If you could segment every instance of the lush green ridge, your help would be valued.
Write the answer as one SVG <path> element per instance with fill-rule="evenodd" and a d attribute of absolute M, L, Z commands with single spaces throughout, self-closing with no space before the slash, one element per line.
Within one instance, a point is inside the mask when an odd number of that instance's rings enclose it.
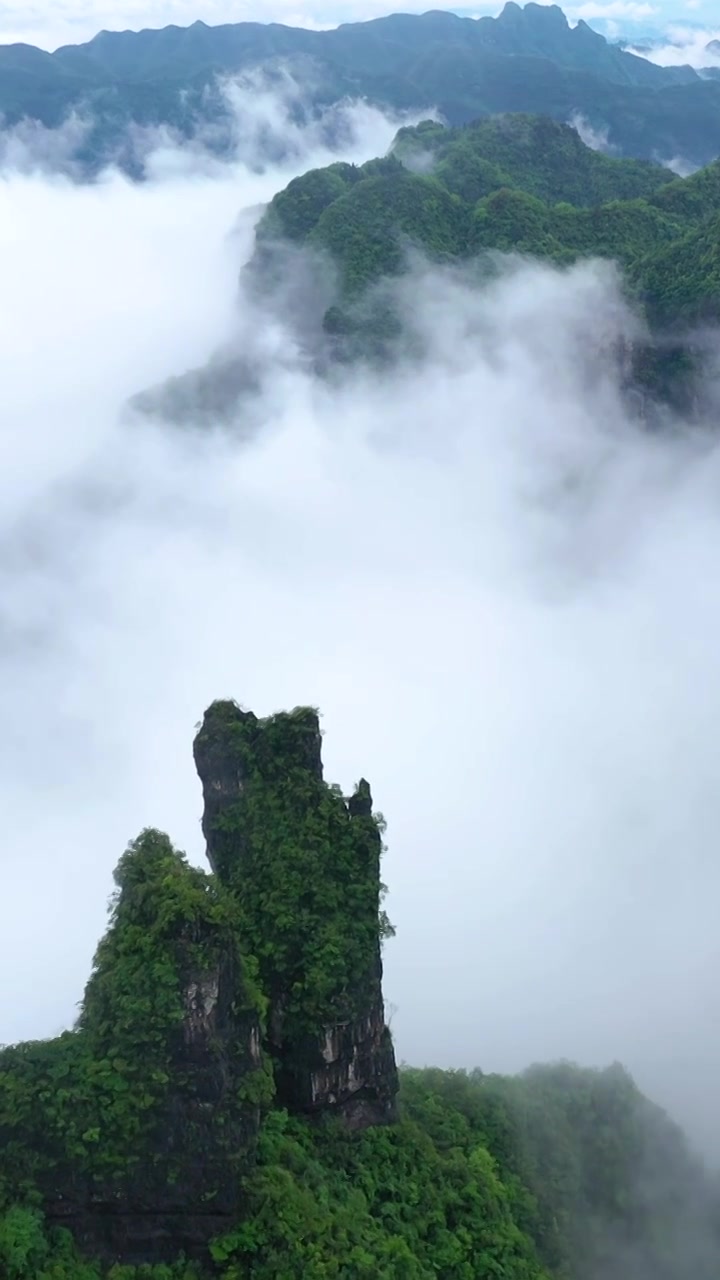
<path fill-rule="evenodd" d="M 328 253 L 340 274 L 340 298 L 346 312 L 333 308 L 326 318 L 326 328 L 335 332 L 353 328 L 351 304 L 384 277 L 404 271 L 409 247 L 419 248 L 432 261 L 443 263 L 470 260 L 490 251 L 522 253 L 564 265 L 592 255 L 617 261 L 652 324 L 678 327 L 720 316 L 720 161 L 682 180 L 660 166 L 634 160 L 610 158 L 585 146 L 574 129 L 542 117 L 515 115 L 450 130 L 432 122 L 400 130 L 389 157 L 356 167 L 340 163 L 299 177 L 273 199 L 257 230 L 258 251 L 252 270 L 262 269 L 277 239 Z"/>
<path fill-rule="evenodd" d="M 380 905 L 379 856 L 382 825 L 364 781 L 348 799 L 322 781 L 318 716 L 308 707 L 263 721 L 225 701 L 209 708 L 194 744 L 206 800 L 204 824 L 214 874 L 192 868 L 159 831 L 145 831 L 119 860 L 109 930 L 100 944 L 76 1029 L 52 1041 L 13 1046 L 0 1052 L 0 1275 L 7 1280 L 422 1280 L 609 1280 L 630 1273 L 659 1280 L 715 1280 L 720 1264 L 720 1190 L 689 1152 L 680 1131 L 641 1095 L 620 1066 L 592 1072 L 565 1064 L 534 1068 L 516 1078 L 406 1068 L 396 1111 L 394 1061 L 382 1019 L 378 945 L 388 928 Z M 284 1034 L 298 1079 L 310 1070 L 314 1084 L 312 1119 L 301 1091 L 282 1104 L 277 1055 Z M 327 1018 L 338 1015 L 355 1034 L 334 1062 Z M 337 1094 L 362 1074 L 360 1093 Z M 323 1054 L 311 1058 L 318 1030 Z"/>
<path fill-rule="evenodd" d="M 147 830 L 129 847 L 117 866 L 109 929 L 99 946 L 76 1028 L 51 1041 L 31 1042 L 3 1049 L 0 1055 L 0 1201 L 16 1200 L 45 1207 L 55 1223 L 72 1222 L 81 1243 L 95 1238 L 90 1228 L 93 1210 L 103 1215 L 110 1252 L 115 1248 L 113 1223 L 122 1207 L 141 1214 L 159 1202 L 169 1216 L 191 1203 L 221 1215 L 239 1210 L 238 1181 L 251 1162 L 258 1128 L 258 1101 L 269 1101 L 273 1091 L 267 1062 L 253 1051 L 253 1036 L 265 1013 L 253 958 L 241 955 L 237 905 L 215 878 L 190 866 L 162 833 Z M 187 1001 L 188 992 L 212 981 L 217 1014 L 209 1035 L 201 1009 Z"/>
<path fill-rule="evenodd" d="M 188 134 L 203 120 L 222 121 L 226 110 L 220 97 L 208 92 L 216 77 L 284 63 L 308 89 L 307 105 L 318 108 L 356 96 L 396 109 L 438 108 L 452 125 L 485 115 L 511 111 L 542 113 L 564 122 L 580 112 L 596 130 L 607 130 L 611 144 L 625 154 L 669 160 L 677 156 L 694 165 L 706 164 L 720 153 L 720 80 L 702 77 L 690 67 L 660 68 L 609 43 L 581 21 L 572 29 L 557 6 L 507 4 L 498 18 L 470 19 L 435 10 L 422 15 L 396 15 L 319 32 L 249 22 L 210 28 L 200 21 L 188 28 L 169 27 L 159 31 L 102 33 L 85 45 L 64 47 L 52 54 L 24 45 L 0 46 L 0 116 L 11 125 L 26 116 L 56 127 L 71 110 L 89 115 L 93 125 L 76 156 L 91 169 L 110 157 L 123 162 L 127 123 L 169 124 Z M 230 144 L 220 129 L 217 147 Z"/>
<path fill-rule="evenodd" d="M 562 1065 L 536 1068 L 517 1078 L 425 1070 L 402 1072 L 401 1118 L 397 1125 L 351 1134 L 333 1120 L 317 1127 L 277 1109 L 269 1113 L 261 1130 L 257 1165 L 244 1182 L 246 1201 L 242 1220 L 212 1244 L 213 1267 L 187 1263 L 105 1267 L 80 1260 L 66 1232 L 45 1229 L 40 1213 L 29 1206 L 10 1208 L 0 1218 L 0 1261 L 9 1280 L 191 1280 L 216 1274 L 228 1280 L 377 1280 L 477 1280 L 478 1276 L 515 1280 L 586 1279 L 591 1276 L 646 1275 L 662 1280 L 715 1280 L 720 1258 L 719 1191 L 688 1154 L 681 1133 L 641 1095 L 619 1066 L 598 1072 Z"/>

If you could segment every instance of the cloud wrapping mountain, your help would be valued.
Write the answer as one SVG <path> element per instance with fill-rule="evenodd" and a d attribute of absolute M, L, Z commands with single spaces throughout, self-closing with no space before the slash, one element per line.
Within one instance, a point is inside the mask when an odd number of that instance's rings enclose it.
<path fill-rule="evenodd" d="M 213 26 L 206 23 L 137 32 L 102 32 L 86 44 L 61 48 L 53 54 L 22 45 L 0 47 L 0 114 L 9 128 L 28 118 L 56 130 L 74 115 L 93 122 L 73 157 L 87 175 L 110 163 L 121 163 L 135 178 L 143 176 L 142 156 L 124 153 L 129 130 L 167 129 L 186 140 L 213 134 L 216 152 L 232 154 L 235 114 L 217 80 L 258 72 L 280 81 L 290 73 L 303 83 L 309 95 L 304 114 L 320 113 L 345 99 L 361 97 L 389 111 L 435 110 L 455 125 L 500 112 L 528 111 L 563 120 L 579 115 L 620 154 L 663 160 L 681 156 L 688 166 L 706 164 L 720 153 L 720 83 L 712 69 L 701 73 L 686 65 L 659 66 L 606 41 L 579 14 L 573 27 L 559 6 L 529 3 L 522 8 L 511 0 L 497 17 L 468 18 L 444 11 L 394 15 L 322 31 L 276 24 L 242 23 Z"/>
<path fill-rule="evenodd" d="M 167 138 L 140 187 L 113 171 L 90 188 L 39 173 L 9 172 L 0 188 L 0 254 L 6 302 L 0 327 L 5 362 L 0 493 L 0 652 L 2 720 L 0 795 L 5 822 L 0 962 L 13 981 L 4 1039 L 46 1035 L 71 1022 L 100 929 L 113 866 L 129 838 L 152 822 L 201 860 L 200 797 L 186 743 L 204 707 L 216 696 L 233 695 L 262 712 L 304 701 L 321 705 L 328 730 L 326 773 L 347 787 L 366 768 L 390 825 L 386 869 L 398 939 L 388 947 L 386 986 L 402 1058 L 512 1070 L 537 1059 L 566 1056 L 592 1063 L 621 1058 L 715 1156 L 720 1136 L 708 1119 L 720 1054 L 711 1015 L 715 1000 L 718 793 L 713 745 L 720 709 L 717 675 L 718 452 L 713 431 L 647 436 L 627 417 L 613 348 L 636 328 L 611 267 L 585 263 L 568 272 L 514 264 L 484 293 L 458 274 L 420 268 L 400 287 L 429 354 L 378 379 L 356 370 L 322 383 L 307 369 L 281 316 L 271 324 L 237 288 L 259 206 L 295 172 L 332 159 L 313 132 L 291 163 L 258 174 L 242 162 L 224 166 Z M 241 420 L 199 431 L 127 417 L 134 392 L 193 367 L 226 344 L 252 352 L 259 371 L 250 444 Z M 386 150 L 396 124 L 360 109 L 346 157 L 359 160 Z"/>

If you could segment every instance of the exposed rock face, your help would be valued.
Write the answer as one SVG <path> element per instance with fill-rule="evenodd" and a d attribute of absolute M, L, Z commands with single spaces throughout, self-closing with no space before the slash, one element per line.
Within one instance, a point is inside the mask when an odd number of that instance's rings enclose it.
<path fill-rule="evenodd" d="M 257 1017 L 244 1015 L 239 1020 L 232 1010 L 236 981 L 227 957 L 223 957 L 215 968 L 189 974 L 181 995 L 184 1011 L 181 1033 L 175 1039 L 167 1078 L 157 1108 L 148 1112 L 147 1127 L 128 1144 L 119 1143 L 117 1153 L 125 1168 L 119 1175 L 80 1175 L 70 1167 L 60 1182 L 54 1175 L 47 1190 L 45 1206 L 48 1220 L 71 1230 L 76 1240 L 93 1257 L 132 1264 L 174 1260 L 181 1250 L 191 1257 L 205 1257 L 209 1239 L 229 1229 L 242 1213 L 241 1176 L 252 1164 L 260 1116 L 259 1106 L 252 1098 L 235 1106 L 230 1100 L 260 1063 L 260 1038 Z M 140 1083 L 128 1078 L 130 1089 Z"/>
<path fill-rule="evenodd" d="M 359 1129 L 385 1122 L 392 1118 L 397 1081 L 393 1045 L 385 1022 L 381 996 L 366 1017 L 342 1024 L 326 1025 L 321 1038 L 308 1046 L 316 1062 L 308 1077 L 307 1069 L 288 1074 L 285 1091 L 293 1104 L 307 1110 L 334 1108 L 342 1114 L 350 1128 Z M 318 1048 L 323 1065 L 317 1060 Z"/>
<path fill-rule="evenodd" d="M 207 1255 L 208 1243 L 243 1218 L 243 1175 L 253 1167 L 261 1115 L 273 1098 L 300 1114 L 334 1111 L 357 1129 L 392 1119 L 398 1081 L 391 1038 L 384 1019 L 379 929 L 381 837 L 368 784 L 362 781 L 349 801 L 323 781 L 320 732 L 316 712 L 305 709 L 261 721 L 228 702 L 210 707 L 194 746 L 205 795 L 204 827 L 214 876 L 190 866 L 163 833 L 146 829 L 119 862 L 110 925 L 97 950 L 77 1027 L 54 1040 L 0 1050 L 0 1182 L 20 1201 L 34 1187 L 50 1222 L 69 1228 L 83 1249 L 105 1262 L 144 1263 Z"/>
<path fill-rule="evenodd" d="M 270 1098 L 269 1064 L 263 1061 L 257 993 L 246 981 L 230 897 L 205 874 L 189 866 L 161 832 L 147 831 L 129 848 L 116 873 L 118 888 L 110 928 L 99 946 L 77 1029 L 53 1041 L 6 1050 L 0 1061 L 15 1099 L 11 1113 L 0 1118 L 0 1163 L 8 1162 L 19 1187 L 30 1174 L 41 1192 L 49 1221 L 69 1228 L 80 1245 L 102 1260 L 138 1263 L 205 1254 L 208 1241 L 241 1216 L 241 1176 L 253 1165 L 262 1098 Z"/>
<path fill-rule="evenodd" d="M 397 1076 L 391 1037 L 385 1024 L 378 919 L 379 914 L 381 835 L 373 816 L 370 788 L 363 780 L 349 801 L 323 781 L 318 714 L 305 708 L 263 721 L 228 701 L 211 706 L 195 741 L 195 758 L 205 797 L 203 826 L 210 862 L 217 875 L 236 894 L 242 918 L 243 945 L 259 959 L 262 986 L 270 1001 L 266 1045 L 273 1059 L 278 1100 L 299 1112 L 336 1111 L 354 1128 L 380 1123 L 393 1118 Z"/>

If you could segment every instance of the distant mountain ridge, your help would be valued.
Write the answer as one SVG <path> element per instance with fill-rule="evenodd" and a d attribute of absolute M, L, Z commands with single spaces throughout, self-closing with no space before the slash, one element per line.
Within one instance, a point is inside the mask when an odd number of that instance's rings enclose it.
<path fill-rule="evenodd" d="M 240 23 L 212 27 L 199 20 L 187 28 L 172 26 L 157 30 L 102 32 L 85 45 L 63 47 L 46 57 L 63 69 L 82 74 L 137 82 L 169 74 L 195 74 L 207 67 L 217 70 L 235 70 L 247 64 L 247 58 L 274 56 L 297 52 L 324 57 L 338 64 L 374 72 L 383 45 L 405 45 L 408 50 L 424 45 L 428 38 L 445 40 L 479 50 L 484 48 L 505 56 L 540 56 L 564 66 L 602 71 L 606 78 L 621 83 L 660 86 L 699 80 L 699 75 L 691 66 L 663 68 L 613 46 L 581 20 L 572 28 L 560 6 L 528 3 L 524 8 L 509 0 L 498 17 L 471 19 L 440 9 L 419 15 L 399 13 L 362 23 L 342 24 L 333 30 L 315 31 L 278 24 Z"/>
<path fill-rule="evenodd" d="M 108 159 L 128 123 L 168 124 L 190 135 L 201 117 L 217 118 L 224 108 L 207 91 L 217 77 L 285 63 L 308 90 L 310 107 L 321 107 L 354 96 L 394 109 L 438 109 L 451 125 L 499 112 L 522 111 L 564 120 L 581 113 L 593 128 L 607 131 L 609 143 L 622 154 L 667 161 L 679 156 L 687 166 L 701 166 L 720 154 L 720 82 L 688 67 L 660 67 L 609 42 L 582 21 L 572 28 L 560 7 L 529 3 L 523 8 L 510 0 L 497 18 L 473 19 L 438 10 L 419 15 L 399 14 L 319 32 L 273 24 L 243 23 L 211 27 L 199 21 L 187 28 L 101 33 L 85 45 L 63 47 L 51 54 L 27 45 L 0 46 L 0 114 L 8 127 L 27 117 L 54 128 L 73 110 L 85 111 L 95 122 L 82 159 L 91 167 Z"/>

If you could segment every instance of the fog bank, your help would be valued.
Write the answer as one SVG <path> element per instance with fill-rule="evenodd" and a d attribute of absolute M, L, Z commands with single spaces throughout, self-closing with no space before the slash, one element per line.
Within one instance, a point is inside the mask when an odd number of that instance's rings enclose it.
<path fill-rule="evenodd" d="M 260 319 L 238 295 L 238 270 L 250 251 L 255 208 L 294 172 L 199 164 L 167 145 L 143 188 L 112 174 L 91 189 L 37 173 L 7 171 L 0 186 L 3 385 L 0 432 L 0 805 L 5 819 L 0 906 L 0 961 L 7 985 L 0 1040 L 50 1035 L 71 1022 L 104 921 L 113 865 L 144 824 L 160 826 L 201 863 L 200 794 L 190 755 L 194 726 L 213 697 L 233 696 L 260 714 L 306 702 L 322 708 L 327 777 L 347 787 L 364 773 L 388 822 L 388 908 L 399 934 L 386 948 L 386 988 L 400 1058 L 505 1071 L 555 1056 L 601 1064 L 619 1058 L 715 1157 L 720 1140 L 712 1099 L 720 1060 L 716 1008 L 719 793 L 713 741 L 720 721 L 718 556 L 720 460 L 713 436 L 679 429 L 665 438 L 646 435 L 627 417 L 611 356 L 614 338 L 636 331 L 613 270 L 590 263 L 564 273 L 525 265 L 478 295 L 458 275 L 419 271 L 404 286 L 407 307 L 432 346 L 428 361 L 377 379 L 355 372 L 331 387 L 308 374 L 280 320 L 262 332 L 261 433 L 248 445 L 239 430 L 189 431 L 126 417 L 126 399 L 140 389 L 203 363 L 219 345 L 256 340 Z M 395 127 L 373 114 L 348 158 L 362 159 L 386 149 Z M 329 160 L 312 139 L 294 171 Z"/>

